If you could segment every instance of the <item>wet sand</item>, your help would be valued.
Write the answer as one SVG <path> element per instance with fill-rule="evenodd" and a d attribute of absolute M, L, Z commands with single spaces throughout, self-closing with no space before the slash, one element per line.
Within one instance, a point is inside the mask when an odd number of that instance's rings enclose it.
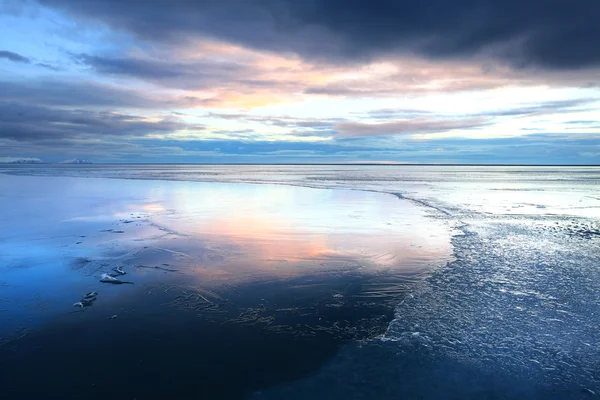
<path fill-rule="evenodd" d="M 9 399 L 49 395 L 70 398 L 188 398 L 235 399 L 315 371 L 346 343 L 373 338 L 384 332 L 406 290 L 450 258 L 450 230 L 445 220 L 430 218 L 419 208 L 390 195 L 342 190 L 324 190 L 263 185 L 215 184 L 97 179 L 18 177 L 1 176 L 5 204 L 22 204 L 17 211 L 0 215 L 3 225 L 0 258 L 0 308 L 7 310 L 0 314 L 0 384 Z M 121 265 L 128 274 L 117 278 L 132 282 L 131 286 L 99 283 L 100 276 Z M 79 308 L 71 306 L 87 291 L 100 292 L 90 307 Z"/>

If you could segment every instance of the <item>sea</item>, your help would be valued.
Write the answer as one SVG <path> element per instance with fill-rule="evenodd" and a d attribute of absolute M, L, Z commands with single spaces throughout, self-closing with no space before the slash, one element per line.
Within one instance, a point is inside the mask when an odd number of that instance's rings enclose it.
<path fill-rule="evenodd" d="M 36 397 L 98 399 L 206 398 L 221 399 L 600 399 L 600 166 L 293 165 L 177 165 L 172 164 L 4 165 L 0 165 L 0 391 L 4 400 Z"/>

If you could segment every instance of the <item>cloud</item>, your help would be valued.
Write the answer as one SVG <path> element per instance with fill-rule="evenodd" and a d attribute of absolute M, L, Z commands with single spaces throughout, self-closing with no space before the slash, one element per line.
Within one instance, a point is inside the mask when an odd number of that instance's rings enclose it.
<path fill-rule="evenodd" d="M 590 83 L 591 74 L 559 73 L 554 72 L 536 73 L 534 77 L 525 71 L 513 71 L 505 67 L 486 68 L 472 61 L 448 61 L 441 63 L 412 58 L 397 58 L 360 65 L 334 65 L 310 62 L 289 55 L 255 51 L 237 46 L 207 41 L 195 42 L 188 48 L 175 50 L 163 47 L 116 56 L 106 56 L 83 54 L 73 55 L 74 61 L 105 77 L 124 79 L 131 78 L 153 84 L 165 89 L 184 90 L 190 93 L 199 93 L 194 102 L 197 106 L 224 108 L 230 107 L 252 108 L 264 105 L 301 100 L 314 95 L 333 97 L 362 98 L 375 98 L 396 97 L 400 95 L 425 95 L 435 93 L 454 93 L 520 86 L 530 87 L 542 84 L 550 84 L 554 86 L 581 86 Z"/>
<path fill-rule="evenodd" d="M 313 130 L 330 130 L 334 124 L 345 121 L 343 118 L 318 119 L 314 118 L 303 118 L 288 116 L 277 116 L 257 115 L 237 113 L 220 113 L 212 112 L 207 114 L 208 117 L 249 122 L 254 122 L 266 125 L 287 128 L 309 128 Z"/>
<path fill-rule="evenodd" d="M 550 131 L 572 137 L 597 134 L 594 111 L 600 80 L 600 63 L 595 46 L 598 29 L 590 16 L 600 8 L 589 0 L 580 0 L 587 10 L 557 1 L 429 0 L 342 0 L 201 0 L 158 0 L 144 3 L 112 0 L 99 1 L 31 0 L 13 18 L 15 37 L 28 35 L 22 46 L 14 47 L 20 54 L 0 49 L 0 152 L 5 156 L 24 155 L 45 157 L 46 151 L 74 151 L 57 159 L 88 158 L 85 148 L 102 158 L 100 150 L 117 151 L 128 160 L 137 152 L 172 160 L 208 155 L 212 148 L 189 149 L 192 141 L 224 140 L 234 144 L 265 141 L 274 144 L 266 150 L 257 145 L 237 153 L 225 145 L 214 146 L 231 161 L 239 157 L 291 157 L 302 154 L 368 159 L 373 147 L 380 148 L 376 156 L 415 160 L 441 153 L 459 160 L 471 149 L 438 142 L 442 137 L 476 137 L 480 141 L 468 143 L 483 159 L 496 149 L 492 138 Z M 333 146 L 324 149 L 293 147 L 290 143 L 327 143 Z M 436 148 L 421 144 L 436 141 Z M 584 147 L 577 152 L 598 152 Z M 545 101 L 541 100 L 583 98 L 575 100 Z M 206 123 L 206 128 L 190 121 Z"/>
<path fill-rule="evenodd" d="M 550 101 L 534 103 L 523 103 L 515 107 L 486 111 L 475 114 L 460 114 L 459 117 L 466 118 L 482 117 L 486 118 L 499 117 L 513 117 L 536 116 L 551 114 L 568 113 L 580 111 L 592 111 L 597 109 L 596 103 L 600 102 L 600 98 L 590 98 L 582 98 Z M 354 114 L 358 116 L 383 120 L 395 118 L 402 119 L 431 116 L 434 112 L 423 109 L 409 108 L 386 108 L 384 109 L 377 109 L 362 113 L 355 112 Z M 598 122 L 593 120 L 577 120 L 575 121 L 565 122 L 565 124 L 594 124 Z M 444 113 L 443 117 L 447 118 L 450 116 Z"/>
<path fill-rule="evenodd" d="M 521 106 L 512 108 L 487 112 L 479 114 L 481 116 L 526 116 L 552 114 L 568 112 L 573 111 L 574 108 L 593 104 L 600 101 L 600 98 L 583 98 L 581 99 L 575 99 L 551 101 L 545 102 L 538 104 L 525 104 Z"/>
<path fill-rule="evenodd" d="M 29 58 L 14 52 L 6 51 L 0 51 L 0 59 L 3 58 L 16 63 L 28 64 L 32 64 L 32 60 Z M 60 69 L 56 67 L 47 63 L 40 62 L 32 65 L 37 66 L 54 71 L 58 71 Z"/>
<path fill-rule="evenodd" d="M 480 117 L 457 119 L 436 119 L 420 117 L 412 119 L 389 122 L 379 123 L 343 122 L 336 124 L 335 128 L 339 133 L 339 137 L 350 138 L 372 136 L 403 135 L 438 133 L 452 130 L 476 128 L 492 124 L 490 120 L 486 118 Z"/>
<path fill-rule="evenodd" d="M 427 110 L 410 108 L 385 108 L 383 109 L 379 109 L 371 110 L 365 113 L 354 113 L 357 114 L 365 114 L 369 117 L 379 119 L 385 119 L 397 117 L 410 117 L 428 115 L 433 113 Z"/>
<path fill-rule="evenodd" d="M 0 59 L 2 59 L 3 58 L 16 63 L 23 63 L 28 64 L 31 62 L 30 59 L 19 54 L 13 52 L 0 50 Z"/>
<path fill-rule="evenodd" d="M 192 78 L 195 80 L 187 80 L 188 85 L 199 87 L 203 86 L 202 82 L 208 80 L 213 81 L 220 78 L 225 79 L 234 76 L 239 77 L 244 71 L 249 76 L 251 76 L 249 69 L 243 65 L 215 60 L 205 60 L 186 63 L 170 61 L 161 61 L 157 60 L 132 57 L 105 57 L 82 54 L 75 58 L 81 63 L 91 67 L 101 73 L 117 75 L 121 75 L 153 80 L 165 80 L 179 78 Z M 198 86 L 193 84 L 198 82 Z"/>
<path fill-rule="evenodd" d="M 80 64 L 91 68 L 99 74 L 120 78 L 133 78 L 166 88 L 191 91 L 210 91 L 213 97 L 204 99 L 200 106 L 211 107 L 246 105 L 256 106 L 306 97 L 306 95 L 322 95 L 340 97 L 394 97 L 400 94 L 424 94 L 438 92 L 454 92 L 487 89 L 511 85 L 523 79 L 507 75 L 507 70 L 499 69 L 492 73 L 482 71 L 480 66 L 454 62 L 441 65 L 420 60 L 394 60 L 361 66 L 333 66 L 325 64 L 314 64 L 295 58 L 256 52 L 239 47 L 203 42 L 192 47 L 182 54 L 172 53 L 168 50 L 156 51 L 152 54 L 113 57 L 83 54 L 75 56 L 75 60 Z"/>
<path fill-rule="evenodd" d="M 138 116 L 104 111 L 99 112 L 84 110 L 63 110 L 12 102 L 0 102 L 0 139 L 8 139 L 29 142 L 36 141 L 88 137 L 103 138 L 109 136 L 134 137 L 141 137 L 154 134 L 170 134 L 175 132 L 189 129 L 198 131 L 204 128 L 199 125 L 189 125 L 174 117 L 158 119 L 149 119 Z"/>
<path fill-rule="evenodd" d="M 583 137 L 562 137 L 554 135 L 532 135 L 524 137 L 483 140 L 451 138 L 424 140 L 407 139 L 400 142 L 392 142 L 379 146 L 353 145 L 350 139 L 340 143 L 279 142 L 235 140 L 210 140 L 182 141 L 173 139 L 127 138 L 108 136 L 100 141 L 93 138 L 78 138 L 57 140 L 49 139 L 29 143 L 0 139 L 0 156 L 24 158 L 43 154 L 44 161 L 59 161 L 69 158 L 83 158 L 98 162 L 244 162 L 254 163 L 275 162 L 307 162 L 386 161 L 426 163 L 495 163 L 542 164 L 590 164 L 600 152 L 600 145 L 597 138 Z M 315 157 L 308 157 L 311 152 Z"/>
<path fill-rule="evenodd" d="M 334 82 L 318 86 L 311 86 L 306 88 L 304 93 L 309 94 L 342 97 L 393 97 L 399 94 L 422 94 L 438 92 L 459 92 L 492 89 L 515 84 L 517 80 L 501 75 L 493 76 L 482 73 L 478 67 L 474 66 L 471 71 L 461 71 L 460 68 L 455 69 L 453 65 L 423 66 L 418 66 L 413 63 L 399 61 L 398 65 L 403 69 L 403 73 L 397 73 L 379 77 L 367 77 L 348 81 Z M 424 70 L 429 67 L 425 77 Z"/>
<path fill-rule="evenodd" d="M 155 109 L 196 107 L 207 100 L 190 96 L 184 96 L 155 92 L 153 96 L 149 96 L 150 93 L 134 89 L 82 80 L 38 79 L 30 79 L 26 81 L 0 81 L 0 101 L 18 102 L 52 106 L 69 106 L 82 107 L 91 106 L 95 107 L 100 106 L 126 108 Z"/>
<path fill-rule="evenodd" d="M 478 57 L 503 61 L 517 67 L 536 66 L 548 69 L 568 70 L 600 65 L 600 54 L 596 46 L 600 39 L 600 26 L 597 22 L 600 11 L 600 3 L 596 0 L 579 0 L 576 5 L 568 2 L 539 0 L 458 0 L 454 1 L 422 0 L 391 1 L 387 0 L 325 0 L 313 1 L 279 0 L 250 1 L 244 0 L 206 0 L 198 2 L 186 0 L 158 0 L 145 3 L 141 9 L 138 2 L 114 0 L 96 1 L 38 0 L 41 4 L 62 9 L 85 18 L 99 20 L 149 41 L 175 44 L 200 38 L 214 38 L 259 49 L 294 52 L 310 59 L 343 60 L 365 60 L 392 54 L 415 54 L 432 59 L 452 59 Z"/>
<path fill-rule="evenodd" d="M 60 68 L 49 64 L 47 63 L 36 63 L 37 66 L 50 70 L 55 71 L 60 71 Z"/>
<path fill-rule="evenodd" d="M 75 61 L 105 78 L 132 79 L 145 82 L 166 90 L 186 91 L 194 106 L 225 108 L 231 107 L 242 108 L 252 108 L 276 102 L 281 103 L 301 94 L 304 82 L 311 80 L 314 73 L 309 65 L 302 65 L 299 60 L 288 60 L 281 56 L 259 53 L 234 46 L 203 43 L 190 48 L 183 52 L 162 48 L 148 53 L 133 55 L 106 56 L 82 54 L 73 56 Z M 296 69 L 289 65 L 294 64 Z"/>
<path fill-rule="evenodd" d="M 304 94 L 345 98 L 377 98 L 444 93 L 459 93 L 481 91 L 503 88 L 548 86 L 553 87 L 594 87 L 600 75 L 598 70 L 557 71 L 524 69 L 516 70 L 500 65 L 490 68 L 475 59 L 455 60 L 446 60 L 442 62 L 431 61 L 406 56 L 388 59 L 360 66 L 350 65 L 343 70 L 333 71 L 327 80 L 321 80 L 317 85 L 308 83 L 303 87 Z"/>
<path fill-rule="evenodd" d="M 585 125 L 596 124 L 600 121 L 596 120 L 571 120 L 573 121 L 569 121 L 563 122 L 563 124 L 572 125 Z"/>
<path fill-rule="evenodd" d="M 583 157 L 589 158 L 592 157 L 596 157 L 600 158 L 600 152 L 582 152 L 578 154 L 582 156 Z"/>

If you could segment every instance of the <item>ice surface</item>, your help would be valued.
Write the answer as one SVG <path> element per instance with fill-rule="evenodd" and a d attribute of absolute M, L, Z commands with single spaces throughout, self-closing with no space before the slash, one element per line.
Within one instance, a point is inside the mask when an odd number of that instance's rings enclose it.
<path fill-rule="evenodd" d="M 550 398 L 567 399 L 594 398 L 600 391 L 600 167 L 442 167 L 386 166 L 145 166 L 130 168 L 115 166 L 65 167 L 47 168 L 23 166 L 10 168 L 9 173 L 15 175 L 51 175 L 139 179 L 263 183 L 373 191 L 395 194 L 426 210 L 430 218 L 461 227 L 452 241 L 455 260 L 440 268 L 416 286 L 397 308 L 396 317 L 382 338 L 345 348 L 341 354 L 312 376 L 256 394 L 257 398 L 323 399 L 328 398 L 389 398 L 456 399 Z"/>
<path fill-rule="evenodd" d="M 531 215 L 570 215 L 586 217 L 600 217 L 600 167 L 459 166 L 361 166 L 251 165 L 141 165 L 124 167 L 120 165 L 95 165 L 83 166 L 63 165 L 41 166 L 37 165 L 23 166 L 0 165 L 0 171 L 20 175 L 35 175 L 96 177 L 216 182 L 273 183 L 326 188 L 342 188 L 400 193 L 407 197 L 427 201 L 432 205 L 443 205 L 444 209 L 455 213 L 466 212 Z"/>

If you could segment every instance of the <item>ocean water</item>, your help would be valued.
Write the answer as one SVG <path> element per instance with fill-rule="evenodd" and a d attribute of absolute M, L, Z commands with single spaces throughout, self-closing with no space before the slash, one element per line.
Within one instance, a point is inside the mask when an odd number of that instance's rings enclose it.
<path fill-rule="evenodd" d="M 304 262 L 300 276 L 313 275 L 322 269 L 345 276 L 378 276 L 393 273 L 393 315 L 382 330 L 348 340 L 317 367 L 244 392 L 245 397 L 267 399 L 374 399 L 420 398 L 425 399 L 581 399 L 600 397 L 600 167 L 301 166 L 202 166 L 155 165 L 131 166 L 103 165 L 99 166 L 0 166 L 2 195 L 2 263 L 15 264 L 23 252 L 13 250 L 21 228 L 31 247 L 30 227 L 31 217 L 8 211 L 15 202 L 13 187 L 30 179 L 30 191 L 18 191 L 24 202 L 33 201 L 33 193 L 45 184 L 51 192 L 52 179 L 71 180 L 67 187 L 81 186 L 77 193 L 91 192 L 76 204 L 85 210 L 101 210 L 86 216 L 66 216 L 86 229 L 107 230 L 115 220 L 138 218 L 147 221 L 131 231 L 100 235 L 88 254 L 72 253 L 73 258 L 96 258 L 99 245 L 105 255 L 125 262 L 131 254 L 114 246 L 135 247 L 141 237 L 152 247 L 178 236 L 180 258 L 163 263 L 185 265 L 192 247 L 197 251 L 191 258 L 213 257 L 214 264 L 194 273 L 203 282 L 209 281 L 215 291 L 235 276 L 234 285 L 259 281 L 278 273 L 287 279 L 298 279 L 280 261 Z M 359 290 L 373 298 L 388 294 L 389 278 Z M 0 297 L 10 297 L 16 285 L 0 273 Z M 53 257 L 57 252 L 40 246 L 31 257 Z M 103 267 L 92 262 L 83 269 L 92 275 Z M 320 244 L 315 258 L 315 249 L 301 247 L 307 242 Z M 20 268 L 9 268 L 15 276 L 27 277 Z M 61 238 L 61 227 L 53 227 L 51 234 Z M 259 221 L 278 221 L 263 229 Z M 58 200 L 54 207 L 72 211 Z M 143 252 L 135 257 L 158 257 Z M 231 259 L 229 270 L 220 264 Z M 11 311 L 14 318 L 27 313 Z M 42 243 L 51 235 L 42 232 Z M 242 263 L 248 253 L 252 262 Z M 279 200 L 263 204 L 265 198 Z"/>
<path fill-rule="evenodd" d="M 399 201 L 395 195 L 340 189 L 330 190 L 278 185 L 260 185 L 202 182 L 111 179 L 62 176 L 45 177 L 4 175 L 1 180 L 0 223 L 3 227 L 0 243 L 0 261 L 3 267 L 1 278 L 6 307 L 1 317 L 7 320 L 0 329 L 23 325 L 30 319 L 42 321 L 68 304 L 66 295 L 76 300 L 80 286 L 119 265 L 135 267 L 140 278 L 152 280 L 157 271 L 148 272 L 146 267 L 157 266 L 162 275 L 184 275 L 187 282 L 196 281 L 211 289 L 276 279 L 286 280 L 336 271 L 352 271 L 364 276 L 401 275 L 403 279 L 415 279 L 451 258 L 451 226 L 445 221 L 427 219 L 425 210 L 414 204 Z M 163 283 L 166 278 L 161 276 L 155 280 Z M 95 284 L 87 292 L 103 286 Z M 18 302 L 20 307 L 8 307 Z"/>

